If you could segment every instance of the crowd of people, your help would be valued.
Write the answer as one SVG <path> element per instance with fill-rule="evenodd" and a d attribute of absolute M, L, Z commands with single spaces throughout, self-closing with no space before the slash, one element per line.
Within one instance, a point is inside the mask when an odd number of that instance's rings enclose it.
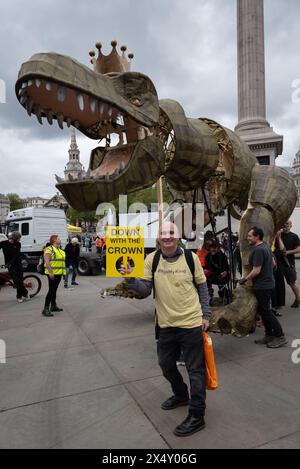
<path fill-rule="evenodd" d="M 203 246 L 196 253 L 181 248 L 177 226 L 170 222 L 162 223 L 158 238 L 158 249 L 146 257 L 144 278 L 126 278 L 127 283 L 141 298 L 149 296 L 153 289 L 155 301 L 157 324 L 157 347 L 158 359 L 163 375 L 170 383 L 173 395 L 160 405 L 165 412 L 181 406 L 188 406 L 188 415 L 173 431 L 179 437 L 191 435 L 205 427 L 206 390 L 203 334 L 209 327 L 213 297 L 213 286 L 217 285 L 219 295 L 226 304 L 229 300 L 228 285 L 231 274 L 228 259 L 228 252 L 238 247 L 238 237 L 232 237 L 236 246 L 228 247 L 228 238 L 222 236 L 221 241 L 211 232 L 206 233 Z M 291 231 L 292 226 L 289 220 L 276 235 L 272 249 L 264 243 L 264 232 L 258 227 L 253 227 L 249 230 L 247 238 L 252 250 L 249 260 L 251 271 L 239 280 L 241 286 L 252 280 L 252 289 L 258 303 L 258 311 L 265 329 L 264 337 L 254 342 L 259 345 L 264 345 L 272 349 L 284 346 L 287 342 L 282 326 L 275 314 L 285 303 L 285 279 L 296 297 L 291 307 L 299 308 L 300 300 L 295 264 L 295 254 L 300 253 L 300 241 L 298 236 Z M 42 314 L 47 317 L 52 316 L 54 312 L 63 311 L 56 303 L 57 290 L 62 278 L 67 289 L 70 270 L 72 270 L 71 285 L 77 285 L 76 274 L 79 251 L 79 241 L 74 237 L 63 250 L 58 235 L 52 235 L 43 253 L 44 267 L 48 282 L 48 289 Z M 20 255 L 20 233 L 14 232 L 9 234 L 8 240 L 0 243 L 9 271 L 17 286 L 17 298 L 20 303 L 29 296 L 23 285 Z M 190 382 L 190 393 L 178 368 L 177 363 L 182 352 Z M 124 275 L 132 272 L 132 265 L 120 265 L 120 272 Z M 98 249 L 105 250 L 105 240 L 102 239 Z"/>

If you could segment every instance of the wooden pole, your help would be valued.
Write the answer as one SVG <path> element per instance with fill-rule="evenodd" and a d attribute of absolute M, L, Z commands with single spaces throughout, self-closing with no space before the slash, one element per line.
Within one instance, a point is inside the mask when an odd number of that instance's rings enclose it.
<path fill-rule="evenodd" d="M 163 192 L 162 177 L 157 181 L 156 185 L 157 195 L 158 206 L 159 218 L 159 232 L 161 231 L 161 227 L 163 222 Z"/>

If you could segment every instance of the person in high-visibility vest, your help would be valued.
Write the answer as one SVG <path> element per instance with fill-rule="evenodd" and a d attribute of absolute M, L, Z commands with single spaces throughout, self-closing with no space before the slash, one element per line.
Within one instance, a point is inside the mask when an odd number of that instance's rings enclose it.
<path fill-rule="evenodd" d="M 103 239 L 98 237 L 96 239 L 96 249 L 98 253 L 101 253 L 102 251 L 103 243 Z"/>
<path fill-rule="evenodd" d="M 45 273 L 47 275 L 49 288 L 46 296 L 44 309 L 41 314 L 47 317 L 53 316 L 52 312 L 58 312 L 63 310 L 57 306 L 56 301 L 56 295 L 58 287 L 62 277 L 66 275 L 66 267 L 65 262 L 66 256 L 65 251 L 61 249 L 61 241 L 57 234 L 50 237 L 50 245 L 44 249 Z"/>
<path fill-rule="evenodd" d="M 202 248 L 198 248 L 197 253 L 197 255 L 204 270 L 205 266 L 206 258 L 209 252 L 209 248 L 213 240 L 209 238 L 207 239 L 206 240 L 206 235 L 204 241 Z"/>

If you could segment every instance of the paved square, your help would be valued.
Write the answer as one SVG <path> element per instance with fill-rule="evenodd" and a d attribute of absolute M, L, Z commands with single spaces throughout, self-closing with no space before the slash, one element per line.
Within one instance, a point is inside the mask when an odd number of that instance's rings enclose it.
<path fill-rule="evenodd" d="M 213 335 L 220 386 L 216 392 L 208 392 L 207 404 L 206 429 L 188 438 L 179 439 L 173 435 L 173 429 L 186 416 L 186 408 L 180 408 L 168 412 L 160 410 L 160 403 L 172 394 L 170 388 L 163 376 L 157 363 L 153 321 L 153 298 L 140 301 L 110 298 L 101 301 L 99 293 L 101 287 L 116 282 L 102 276 L 90 277 L 79 277 L 80 286 L 66 291 L 61 284 L 58 294 L 58 304 L 65 309 L 50 319 L 41 316 L 46 286 L 43 280 L 43 291 L 30 302 L 19 304 L 15 302 L 13 289 L 6 287 L 0 290 L 0 339 L 5 340 L 7 348 L 7 364 L 0 364 L 0 448 L 184 448 L 300 448 L 300 365 L 292 364 L 292 340 L 300 337 L 300 310 L 291 310 L 292 296 L 289 290 L 282 323 L 289 340 L 289 346 L 274 351 L 254 344 L 254 339 L 264 332 L 259 328 L 254 335 L 241 339 L 225 336 Z M 180 368 L 186 379 L 186 369 Z"/>

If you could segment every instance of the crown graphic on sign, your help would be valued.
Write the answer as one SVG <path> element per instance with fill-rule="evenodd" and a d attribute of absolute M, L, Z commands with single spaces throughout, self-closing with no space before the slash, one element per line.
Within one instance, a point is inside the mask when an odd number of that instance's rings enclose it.
<path fill-rule="evenodd" d="M 131 60 L 133 59 L 134 55 L 130 53 L 127 58 L 125 55 L 127 48 L 124 44 L 120 48 L 122 52 L 120 56 L 116 49 L 117 41 L 113 40 L 115 41 L 111 41 L 112 50 L 110 54 L 106 56 L 107 55 L 102 54 L 102 43 L 96 43 L 95 46 L 98 50 L 98 56 L 96 59 L 96 53 L 93 49 L 89 53 L 91 58 L 90 62 L 94 65 L 94 71 L 100 74 L 117 74 L 126 72 L 130 71 Z"/>

